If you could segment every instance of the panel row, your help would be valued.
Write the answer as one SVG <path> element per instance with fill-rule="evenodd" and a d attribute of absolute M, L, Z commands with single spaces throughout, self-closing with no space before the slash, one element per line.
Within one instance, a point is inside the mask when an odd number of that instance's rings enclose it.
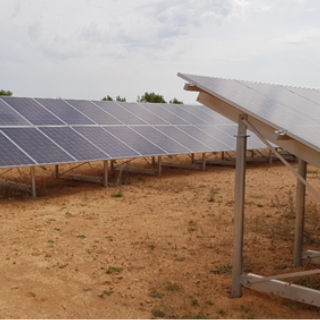
<path fill-rule="evenodd" d="M 206 126 L 154 126 L 117 126 L 107 127 L 85 126 L 76 126 L 74 127 L 4 128 L 0 129 L 0 166 L 4 167 L 43 164 L 49 164 L 79 162 L 148 156 L 194 153 L 203 153 L 234 150 L 236 142 L 232 134 L 236 133 L 236 127 L 224 126 L 218 128 Z M 256 145 L 255 139 L 249 138 L 249 144 Z M 258 147 L 263 147 L 261 143 Z"/>
<path fill-rule="evenodd" d="M 320 135 L 320 128 L 319 124 L 320 116 L 320 91 L 315 89 L 302 88 L 256 83 L 244 81 L 189 75 L 181 75 L 181 77 L 190 82 L 196 84 L 205 91 L 233 105 L 247 113 L 276 128 L 287 130 L 289 134 L 296 137 L 300 137 L 301 141 L 308 144 L 309 142 L 319 149 L 320 145 L 317 139 Z"/>
<path fill-rule="evenodd" d="M 73 100 L 51 99 L 8 97 L 2 97 L 0 100 L 0 127 L 21 126 L 40 126 L 93 125 L 179 125 L 222 125 L 231 124 L 228 120 L 211 110 L 201 105 L 196 106 L 186 105 L 165 104 L 131 103 L 104 101 L 95 101 Z"/>

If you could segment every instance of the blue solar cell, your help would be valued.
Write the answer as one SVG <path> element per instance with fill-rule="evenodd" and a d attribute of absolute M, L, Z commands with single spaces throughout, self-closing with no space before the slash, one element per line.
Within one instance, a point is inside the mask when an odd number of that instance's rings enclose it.
<path fill-rule="evenodd" d="M 70 125 L 85 124 L 95 124 L 94 123 L 78 111 L 64 101 L 60 99 L 36 99 L 37 103 L 38 102 L 51 112 L 61 119 L 66 123 Z"/>
<path fill-rule="evenodd" d="M 78 161 L 84 161 L 105 160 L 111 157 L 103 152 L 72 129 L 68 127 L 52 128 L 54 127 L 45 127 L 40 129 L 44 133 L 70 154 Z"/>
<path fill-rule="evenodd" d="M 96 104 L 106 112 L 111 115 L 118 120 L 127 125 L 141 125 L 146 124 L 146 122 L 133 115 L 133 114 L 127 111 L 118 104 L 114 102 L 108 101 L 92 101 Z"/>
<path fill-rule="evenodd" d="M 211 123 L 201 119 L 195 115 L 192 114 L 184 110 L 184 108 L 177 104 L 161 104 L 162 106 L 163 107 L 174 114 L 178 117 L 183 118 L 181 119 L 185 120 L 194 125 L 207 125 Z"/>
<path fill-rule="evenodd" d="M 121 125 L 122 123 L 118 120 L 113 117 L 109 114 L 104 111 L 95 104 L 93 102 L 81 100 L 65 100 L 72 105 L 78 110 L 80 111 L 93 121 L 100 125 Z"/>
<path fill-rule="evenodd" d="M 66 162 L 72 162 L 75 160 L 67 154 L 57 146 L 41 133 L 38 129 L 34 128 L 5 128 L 1 130 L 39 164 L 61 163 Z"/>
<path fill-rule="evenodd" d="M 3 100 L 11 106 L 15 110 L 22 115 L 34 125 L 62 125 L 63 123 L 55 116 L 40 105 L 35 100 L 28 98 L 6 97 L 2 97 Z"/>
<path fill-rule="evenodd" d="M 149 139 L 158 146 L 165 151 L 170 154 L 177 154 L 190 153 L 190 150 L 174 140 L 174 137 L 170 136 L 170 137 L 164 134 L 158 130 L 152 127 L 148 127 L 142 126 L 144 127 L 132 127 L 132 129 L 136 131 L 143 136 Z"/>
<path fill-rule="evenodd" d="M 217 116 L 218 114 L 210 109 L 201 105 L 202 106 L 188 105 L 183 105 L 183 109 L 191 114 L 195 117 L 196 117 L 206 122 L 206 124 L 215 125 L 225 125 L 225 122 L 222 121 L 220 116 Z M 204 109 L 208 109 L 207 113 Z"/>
<path fill-rule="evenodd" d="M 75 127 L 74 129 L 77 131 L 105 152 L 110 155 L 111 158 L 116 158 L 135 157 L 140 155 L 140 154 L 118 139 L 111 134 L 100 127 Z"/>
<path fill-rule="evenodd" d="M 229 147 L 225 144 L 217 140 L 195 127 L 187 126 L 182 126 L 177 128 L 173 127 L 167 127 L 159 128 L 159 130 L 163 131 L 170 135 L 174 137 L 182 143 L 190 148 L 195 152 L 202 152 L 206 151 L 208 152 L 225 150 L 229 150 Z"/>
<path fill-rule="evenodd" d="M 142 155 L 162 155 L 166 154 L 166 152 L 137 133 L 130 128 L 128 127 L 104 127 L 105 131 L 106 130 L 118 138 L 138 152 Z"/>
<path fill-rule="evenodd" d="M 185 125 L 190 124 L 189 122 L 183 119 L 179 116 L 169 111 L 162 106 L 162 104 L 158 103 L 140 103 L 140 105 L 141 105 L 152 112 L 156 114 L 160 117 L 165 120 L 169 123 L 173 125 Z"/>
<path fill-rule="evenodd" d="M 225 132 L 227 131 L 224 130 L 228 130 L 229 127 L 225 126 L 226 127 L 221 127 L 220 125 L 221 130 L 217 129 L 219 128 L 208 126 L 199 126 L 198 129 L 202 131 L 208 135 L 230 147 L 229 148 L 225 150 L 235 150 L 236 148 L 236 138 L 231 135 Z"/>
<path fill-rule="evenodd" d="M 207 122 L 211 125 L 219 125 L 234 124 L 234 122 L 224 117 L 218 113 L 207 107 L 202 105 L 183 105 L 183 108 L 187 111 Z"/>
<path fill-rule="evenodd" d="M 32 125 L 19 114 L 10 107 L 2 100 L 0 98 L 0 126 L 29 126 Z"/>
<path fill-rule="evenodd" d="M 256 135 L 249 130 L 248 129 L 247 136 L 248 134 L 247 145 L 247 149 L 251 149 L 262 148 L 266 147 Z M 234 126 L 228 126 L 220 127 L 222 126 L 217 126 L 216 129 L 233 138 L 236 139 L 237 133 L 238 135 L 238 130 L 237 126 L 233 125 Z"/>
<path fill-rule="evenodd" d="M 143 107 L 143 106 L 136 103 L 117 103 L 126 110 L 132 113 L 149 124 L 152 125 L 159 125 L 164 124 L 168 125 L 169 123 L 163 119 L 159 117 L 154 113 L 146 107 Z"/>
<path fill-rule="evenodd" d="M 13 166 L 18 166 L 31 165 L 36 163 L 33 161 L 16 146 L 10 141 L 1 133 L 0 136 L 0 166 L 2 167 Z"/>

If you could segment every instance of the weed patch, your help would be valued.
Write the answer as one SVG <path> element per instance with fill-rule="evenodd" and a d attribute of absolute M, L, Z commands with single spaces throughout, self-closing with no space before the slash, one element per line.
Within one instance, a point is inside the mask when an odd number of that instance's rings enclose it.
<path fill-rule="evenodd" d="M 226 265 L 219 267 L 216 269 L 210 271 L 211 273 L 218 274 L 228 274 L 232 272 L 232 266 L 230 265 Z"/>
<path fill-rule="evenodd" d="M 150 298 L 151 297 L 156 298 L 161 298 L 165 295 L 163 293 L 153 290 L 149 293 Z"/>
<path fill-rule="evenodd" d="M 107 270 L 106 273 L 109 274 L 120 273 L 123 269 L 124 268 L 118 267 L 114 267 L 110 266 Z"/>
<path fill-rule="evenodd" d="M 170 282 L 165 286 L 165 290 L 169 291 L 173 291 L 178 292 L 176 291 L 181 291 L 183 290 L 182 286 L 174 282 Z"/>

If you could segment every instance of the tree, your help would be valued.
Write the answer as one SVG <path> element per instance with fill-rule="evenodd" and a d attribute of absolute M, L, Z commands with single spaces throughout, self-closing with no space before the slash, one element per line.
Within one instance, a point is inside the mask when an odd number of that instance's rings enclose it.
<path fill-rule="evenodd" d="M 117 96 L 116 99 L 116 101 L 121 102 L 126 102 L 126 98 L 124 96 L 123 98 L 119 96 Z"/>
<path fill-rule="evenodd" d="M 138 102 L 157 103 L 166 103 L 166 102 L 163 96 L 158 94 L 145 92 L 145 94 L 140 97 L 139 95 L 137 101 Z"/>
<path fill-rule="evenodd" d="M 115 101 L 122 102 L 126 102 L 126 98 L 124 97 L 117 96 Z M 114 101 L 114 100 L 111 96 L 107 95 L 107 97 L 105 97 L 101 100 L 104 101 Z"/>
<path fill-rule="evenodd" d="M 0 90 L 0 97 L 1 95 L 4 96 L 12 96 L 13 94 L 11 91 L 7 90 L 8 91 L 4 90 Z"/>
<path fill-rule="evenodd" d="M 102 97 L 104 98 L 100 101 L 113 101 L 113 98 L 111 96 L 107 95 L 107 97 Z"/>
<path fill-rule="evenodd" d="M 168 102 L 171 104 L 183 104 L 183 101 L 179 101 L 179 100 L 175 98 L 171 100 Z"/>

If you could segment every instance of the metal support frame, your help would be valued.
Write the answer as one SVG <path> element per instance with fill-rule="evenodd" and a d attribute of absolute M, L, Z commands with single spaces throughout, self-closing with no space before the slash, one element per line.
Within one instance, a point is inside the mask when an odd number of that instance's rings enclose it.
<path fill-rule="evenodd" d="M 320 307 L 320 291 L 282 281 L 277 280 L 276 278 L 286 278 L 314 274 L 320 272 L 320 270 L 314 270 L 311 272 L 298 272 L 294 274 L 286 274 L 278 276 L 270 277 L 264 277 L 250 273 L 246 276 L 242 276 L 242 282 L 243 286 L 257 291 L 275 294 L 275 295 L 290 299 L 300 302 L 315 306 Z"/>
<path fill-rule="evenodd" d="M 206 153 L 202 153 L 202 158 L 201 169 L 202 171 L 206 171 Z"/>
<path fill-rule="evenodd" d="M 32 165 L 30 168 L 30 180 L 31 182 L 29 186 L 29 184 L 19 183 L 17 182 L 4 179 L 0 179 L 0 186 L 8 187 L 13 188 L 24 191 L 29 192 L 30 192 L 32 197 L 36 197 L 37 196 L 36 191 L 35 169 L 34 165 L 33 167 Z M 2 173 L 1 177 L 2 176 L 6 173 L 11 171 L 14 169 L 9 169 Z M 22 178 L 22 175 L 19 169 L 20 168 L 17 168 L 21 176 Z"/>
<path fill-rule="evenodd" d="M 104 166 L 103 182 L 103 186 L 106 187 L 108 186 L 108 162 L 106 159 L 104 162 L 103 160 Z"/>
<path fill-rule="evenodd" d="M 241 296 L 241 284 L 242 264 L 243 242 L 244 207 L 245 189 L 245 178 L 247 134 L 247 127 L 243 120 L 247 119 L 247 114 L 240 114 L 238 122 L 238 130 L 236 150 L 235 196 L 234 213 L 234 223 L 233 246 L 232 290 L 231 297 L 233 298 L 237 298 Z"/>
<path fill-rule="evenodd" d="M 117 165 L 115 165 L 115 161 L 111 159 L 111 169 L 112 171 L 116 171 L 129 172 L 146 174 L 155 175 L 161 176 L 162 172 L 162 165 L 161 156 L 158 156 L 158 163 L 156 163 L 155 156 L 151 156 L 151 163 L 145 158 L 144 158 L 148 164 L 149 165 L 156 165 L 158 166 L 157 170 L 144 168 L 132 167 L 124 166 L 128 163 L 133 162 L 131 161 L 137 158 L 135 158 L 125 161 Z"/>
<path fill-rule="evenodd" d="M 86 164 L 89 164 L 92 170 L 90 163 L 88 162 L 81 163 L 71 168 L 60 173 L 59 172 L 59 165 L 55 165 L 55 169 L 54 174 L 55 178 L 59 178 L 71 180 L 75 180 L 103 184 L 103 186 L 107 187 L 108 179 L 108 161 L 104 159 L 103 164 L 103 165 L 104 170 L 102 178 L 101 176 L 87 176 L 79 174 L 66 174 L 69 172 Z"/>
<path fill-rule="evenodd" d="M 302 259 L 303 237 L 304 224 L 305 206 L 305 199 L 306 187 L 304 183 L 297 178 L 297 195 L 295 225 L 294 247 L 294 251 L 293 266 L 300 266 Z M 303 160 L 299 158 L 298 167 L 298 172 L 300 176 L 304 179 L 306 179 L 307 173 L 307 163 Z"/>
<path fill-rule="evenodd" d="M 315 264 L 320 265 L 320 253 L 319 251 L 311 250 L 305 250 L 307 251 L 303 252 L 302 251 L 301 258 L 309 263 L 311 263 Z"/>
<path fill-rule="evenodd" d="M 234 227 L 233 265 L 232 278 L 232 297 L 236 298 L 241 296 L 241 284 L 256 290 L 267 292 L 312 305 L 320 306 L 320 291 L 307 288 L 275 280 L 274 279 L 284 275 L 270 277 L 266 277 L 262 282 L 252 281 L 252 278 L 263 278 L 256 275 L 241 276 L 241 267 L 243 232 L 243 202 L 245 171 L 245 167 L 243 170 L 237 169 L 236 174 L 235 216 Z M 270 143 L 273 143 L 293 154 L 297 155 L 304 161 L 320 168 L 320 162 L 319 151 L 314 149 L 312 145 L 300 141 L 293 136 L 286 134 L 285 130 L 280 130 L 273 125 L 255 116 L 250 114 L 247 119 L 243 119 L 244 124 L 259 137 L 298 179 L 301 183 L 305 185 L 316 198 L 320 201 L 320 196 L 301 174 L 297 172 L 290 165 Z M 229 103 L 217 97 L 213 94 L 204 91 L 195 85 L 190 85 L 185 88 L 189 90 L 199 91 L 199 93 L 197 101 L 235 122 L 239 122 L 239 118 L 244 112 L 242 108 L 235 104 Z M 320 253 L 316 252 L 310 252 L 306 253 L 302 253 L 302 259 L 320 260 Z M 304 215 L 300 213 L 300 222 L 297 222 L 297 233 L 301 233 L 301 218 Z M 238 147 L 238 140 L 240 145 L 240 139 L 237 140 L 237 156 L 241 159 L 239 153 L 241 149 Z M 298 272 L 299 276 L 307 274 L 304 272 Z M 298 238 L 296 247 L 301 242 Z M 320 273 L 319 269 L 312 273 Z M 238 160 L 237 167 L 240 168 Z M 303 200 L 302 195 L 301 197 L 299 201 Z M 238 132 L 241 125 L 240 122 Z M 241 173 L 243 177 L 240 179 Z M 304 194 L 300 190 L 299 193 Z M 297 253 L 300 249 L 296 249 Z"/>
<path fill-rule="evenodd" d="M 193 170 L 197 170 L 206 171 L 206 153 L 202 153 L 202 155 L 201 160 L 197 161 L 195 158 L 195 154 L 193 152 L 190 156 L 191 160 L 191 164 L 172 162 L 162 162 L 162 166 L 164 166 L 174 168 L 188 169 Z"/>
<path fill-rule="evenodd" d="M 31 193 L 32 197 L 36 197 L 36 188 L 35 173 L 35 167 L 31 166 L 33 167 L 30 167 L 31 183 Z"/>
<path fill-rule="evenodd" d="M 307 288 L 276 280 L 278 279 L 314 274 L 320 274 L 320 269 L 303 272 L 297 272 L 293 274 L 288 274 L 265 277 L 261 277 L 257 275 L 250 275 L 251 278 L 255 276 L 257 280 L 250 279 L 249 276 L 240 276 L 242 285 L 249 288 L 260 291 L 275 294 L 279 296 L 316 306 L 320 306 L 320 291 Z M 307 166 L 307 162 L 299 158 L 298 172 L 293 169 L 290 165 L 280 154 L 247 119 L 242 118 L 242 122 L 253 131 L 298 179 L 297 190 L 297 219 L 295 225 L 294 254 L 294 265 L 296 266 L 301 265 L 301 260 L 304 255 L 302 252 L 303 229 L 304 215 L 305 196 L 306 186 L 316 198 L 320 201 L 320 196 L 317 192 L 306 180 Z M 233 265 L 235 277 L 235 288 L 233 286 L 232 295 L 234 297 L 241 297 L 241 287 L 238 286 L 238 265 Z M 319 261 L 318 259 L 317 253 L 309 253 L 313 262 Z M 236 288 L 240 290 L 240 292 L 235 291 Z"/>
<path fill-rule="evenodd" d="M 24 191 L 29 192 L 31 191 L 31 186 L 26 184 L 14 182 L 15 181 L 4 180 L 6 179 L 0 179 L 0 186 L 9 187 L 9 188 L 13 188 Z"/>
<path fill-rule="evenodd" d="M 158 156 L 158 176 L 160 177 L 162 174 L 162 157 L 160 156 Z"/>
<path fill-rule="evenodd" d="M 273 154 L 271 149 L 269 149 L 269 164 L 271 165 L 273 161 Z"/>
<path fill-rule="evenodd" d="M 300 181 L 304 184 L 315 197 L 316 199 L 320 201 L 320 196 L 316 190 L 293 168 L 292 167 L 281 155 L 275 148 L 271 146 L 271 145 L 257 129 L 248 121 L 244 119 L 243 121 L 250 129 L 252 131 L 266 144 L 268 148 L 272 150 L 273 152 L 283 163 L 297 178 Z"/>
<path fill-rule="evenodd" d="M 54 174 L 56 179 L 60 178 L 59 177 L 59 165 L 55 165 L 55 174 Z"/>

